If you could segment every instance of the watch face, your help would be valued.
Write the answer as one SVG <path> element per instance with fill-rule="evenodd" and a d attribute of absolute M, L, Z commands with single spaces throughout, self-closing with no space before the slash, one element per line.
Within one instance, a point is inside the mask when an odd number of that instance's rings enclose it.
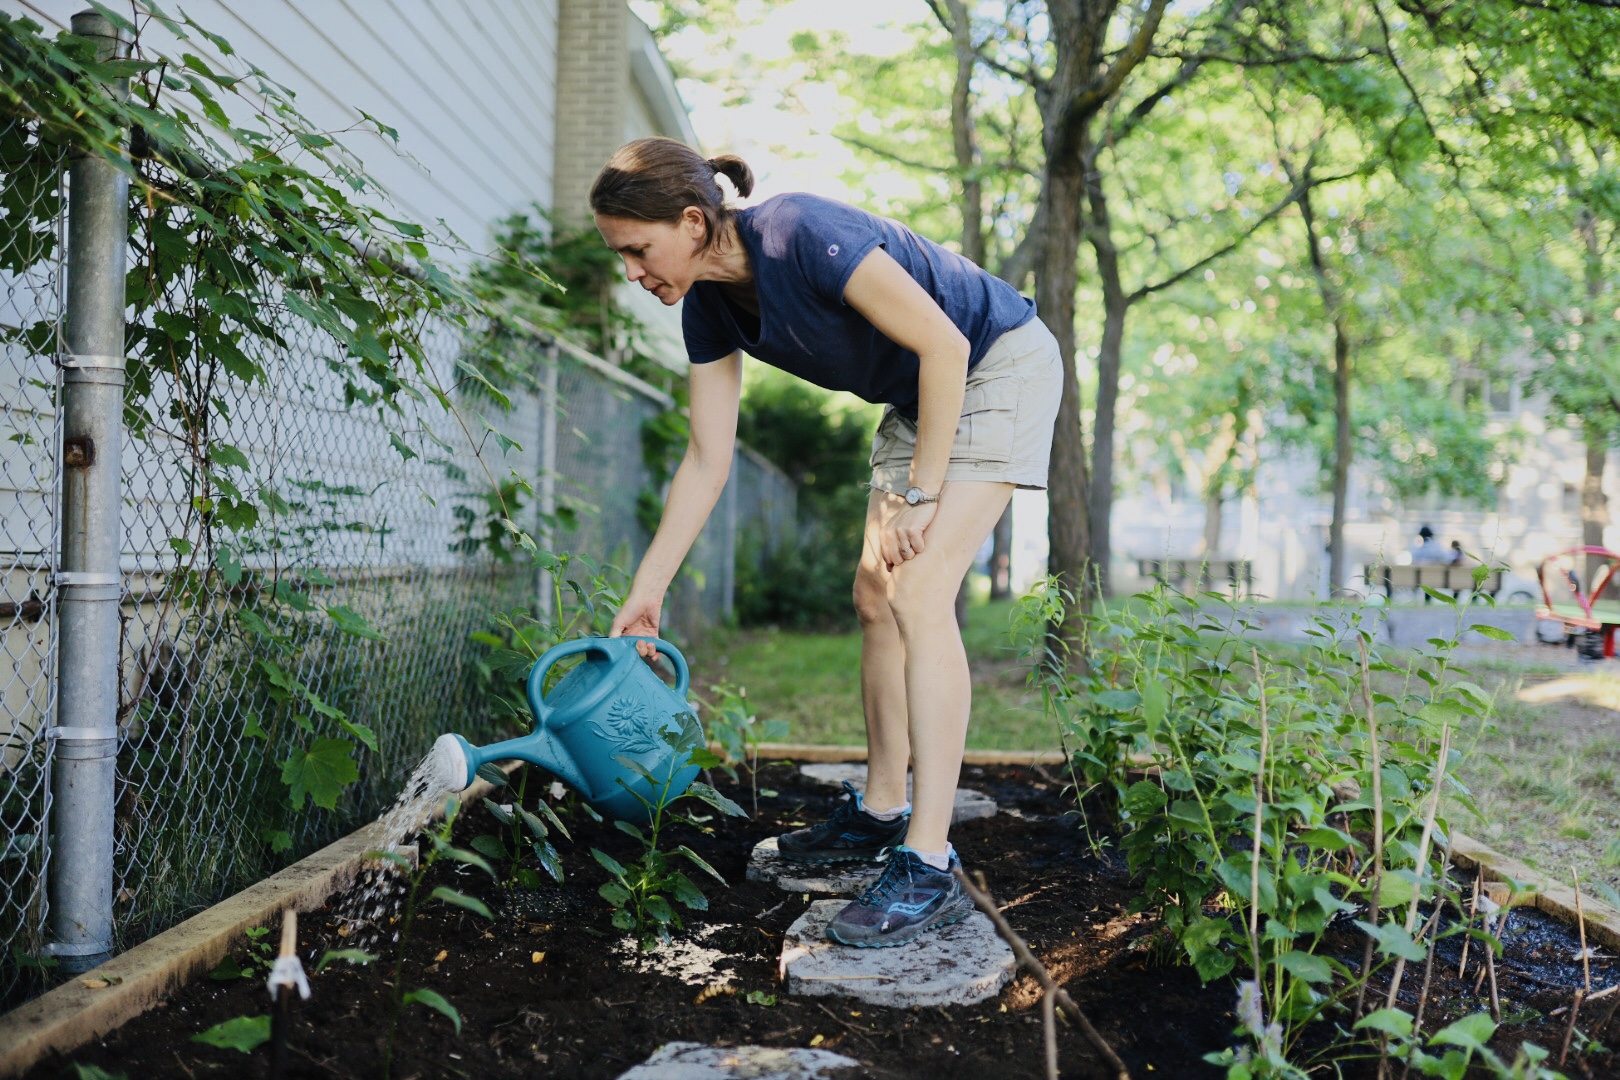
<path fill-rule="evenodd" d="M 907 503 L 914 506 L 921 502 L 923 494 L 919 488 L 912 487 L 905 492 L 904 498 Z"/>

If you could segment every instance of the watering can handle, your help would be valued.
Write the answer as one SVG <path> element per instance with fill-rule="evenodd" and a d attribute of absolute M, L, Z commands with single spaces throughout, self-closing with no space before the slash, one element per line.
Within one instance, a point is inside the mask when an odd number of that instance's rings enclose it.
<path fill-rule="evenodd" d="M 633 637 L 628 640 L 649 642 L 669 660 L 676 674 L 676 684 L 672 690 L 684 701 L 689 687 L 690 676 L 687 664 L 682 654 L 670 643 L 661 639 L 645 637 Z"/>
<path fill-rule="evenodd" d="M 622 637 L 618 639 L 585 638 L 563 643 L 553 648 L 540 658 L 531 669 L 527 681 L 527 694 L 537 725 L 543 726 L 552 709 L 544 701 L 542 692 L 546 673 L 559 661 L 578 653 L 592 651 L 608 652 L 607 642 L 614 639 L 628 644 L 640 641 L 647 641 L 668 658 L 675 670 L 677 678 L 675 693 L 684 699 L 689 685 L 689 672 L 684 658 L 674 646 L 662 639 L 643 637 Z M 605 680 L 574 705 L 581 712 L 595 711 L 615 688 L 612 680 Z"/>

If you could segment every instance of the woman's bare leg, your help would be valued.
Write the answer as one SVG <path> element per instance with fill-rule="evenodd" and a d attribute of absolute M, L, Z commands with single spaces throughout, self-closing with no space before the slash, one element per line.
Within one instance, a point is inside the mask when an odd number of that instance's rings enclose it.
<path fill-rule="evenodd" d="M 856 582 L 856 604 L 863 626 L 862 683 L 869 742 L 868 804 L 880 811 L 903 801 L 907 749 L 914 765 L 913 811 L 906 843 L 919 851 L 945 851 L 970 710 L 971 686 L 966 656 L 954 615 L 954 597 L 975 555 L 1010 500 L 1013 484 L 984 482 L 950 482 L 926 534 L 926 547 L 918 556 L 891 570 L 883 563 L 874 539 L 880 526 L 906 505 L 899 497 L 874 490 L 868 507 L 867 540 Z"/>

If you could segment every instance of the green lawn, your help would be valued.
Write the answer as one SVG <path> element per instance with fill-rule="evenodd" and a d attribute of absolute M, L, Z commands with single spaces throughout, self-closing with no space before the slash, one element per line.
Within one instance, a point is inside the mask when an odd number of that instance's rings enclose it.
<path fill-rule="evenodd" d="M 744 688 L 761 720 L 788 720 L 790 742 L 857 745 L 865 743 L 859 688 L 860 634 L 853 629 L 843 634 L 813 634 L 760 630 L 738 631 L 713 636 L 696 649 L 691 661 L 699 691 L 722 680 Z M 1039 696 L 1025 689 L 1026 666 L 1018 662 L 1009 634 L 1012 601 L 971 605 L 964 637 L 975 680 L 968 745 L 972 749 L 1045 750 L 1059 747 L 1055 727 L 1041 716 Z"/>

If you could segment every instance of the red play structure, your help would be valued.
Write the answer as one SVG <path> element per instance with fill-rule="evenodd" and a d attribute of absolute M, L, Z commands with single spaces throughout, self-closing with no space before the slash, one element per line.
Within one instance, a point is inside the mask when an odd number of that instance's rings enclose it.
<path fill-rule="evenodd" d="M 1620 585 L 1611 591 L 1610 586 L 1620 568 L 1620 554 L 1602 547 L 1580 547 L 1550 556 L 1541 563 L 1538 573 L 1544 602 L 1536 611 L 1537 618 L 1561 622 L 1569 636 L 1582 631 L 1592 634 L 1601 634 L 1602 657 L 1615 657 L 1615 629 L 1620 626 Z M 1585 590 L 1581 587 L 1582 569 L 1598 561 Z"/>

